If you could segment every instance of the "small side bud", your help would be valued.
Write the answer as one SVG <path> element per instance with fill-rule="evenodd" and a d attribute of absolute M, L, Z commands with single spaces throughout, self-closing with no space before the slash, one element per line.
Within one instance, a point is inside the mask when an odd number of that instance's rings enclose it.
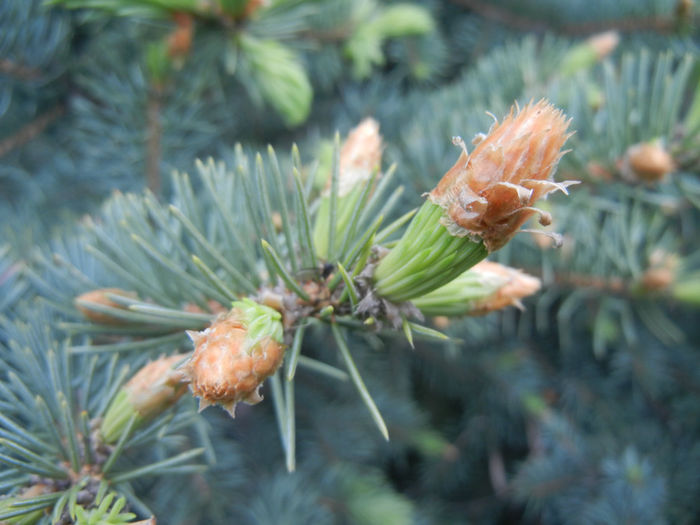
<path fill-rule="evenodd" d="M 314 226 L 313 238 L 317 253 L 320 258 L 327 259 L 330 253 L 337 253 L 341 246 L 346 236 L 353 212 L 365 186 L 373 175 L 380 170 L 382 154 L 382 138 L 379 132 L 379 123 L 371 118 L 366 118 L 357 126 L 350 131 L 339 152 L 339 165 L 336 209 L 337 219 L 333 247 L 328 247 L 330 218 L 330 200 L 331 178 L 329 173 L 326 180 Z"/>
<path fill-rule="evenodd" d="M 675 165 L 671 156 L 659 141 L 639 143 L 629 147 L 624 156 L 621 163 L 621 170 L 623 177 L 629 180 L 650 183 L 662 181 L 667 175 L 675 170 Z"/>
<path fill-rule="evenodd" d="M 510 306 L 521 306 L 520 300 L 538 291 L 540 287 L 540 280 L 513 268 L 490 261 L 482 261 L 449 283 L 425 295 L 411 300 L 424 314 L 434 316 L 436 324 L 447 321 L 447 316 L 460 316 L 464 315 L 477 316 Z"/>
<path fill-rule="evenodd" d="M 441 315 L 439 315 L 434 317 L 433 322 L 436 327 L 437 328 L 441 330 L 447 329 L 450 325 L 450 321 L 449 317 Z"/>
<path fill-rule="evenodd" d="M 207 301 L 207 308 L 206 310 L 193 303 L 187 303 L 182 307 L 184 311 L 192 313 L 196 313 L 205 314 L 209 313 L 217 315 L 224 313 L 229 310 L 216 300 L 211 299 Z"/>
<path fill-rule="evenodd" d="M 188 389 L 184 381 L 185 377 L 182 371 L 176 370 L 175 366 L 186 358 L 186 354 L 167 357 L 162 357 L 149 363 L 139 370 L 121 389 L 108 408 L 100 429 L 102 440 L 106 443 L 113 443 L 118 440 L 129 420 L 135 415 L 135 427 L 152 420 L 177 402 Z"/>
<path fill-rule="evenodd" d="M 358 185 L 366 181 L 380 168 L 382 153 L 382 138 L 379 132 L 379 123 L 371 118 L 366 118 L 350 132 L 340 151 L 340 165 L 339 196 L 345 195 Z"/>
<path fill-rule="evenodd" d="M 133 299 L 137 297 L 136 293 L 127 291 L 117 288 L 103 288 L 90 291 L 82 294 L 75 299 L 75 303 L 76 307 L 88 321 L 101 324 L 124 324 L 123 320 L 106 312 L 102 312 L 92 308 L 90 306 L 115 308 L 126 311 L 126 307 L 109 298 L 108 295 L 110 294 Z"/>
<path fill-rule="evenodd" d="M 476 301 L 468 315 L 474 316 L 478 316 L 482 315 L 511 306 L 515 306 L 522 309 L 523 308 L 521 300 L 538 292 L 541 286 L 541 281 L 537 278 L 515 269 L 496 263 L 485 261 L 480 264 L 480 271 L 496 275 L 500 275 L 508 281 L 492 295 L 481 300 Z"/>
<path fill-rule="evenodd" d="M 670 268 L 648 268 L 643 274 L 641 280 L 641 285 L 645 291 L 654 292 L 665 291 L 674 282 L 675 274 Z"/>
<path fill-rule="evenodd" d="M 607 31 L 592 36 L 580 43 L 572 47 L 564 56 L 560 64 L 559 69 L 560 74 L 567 76 L 573 75 L 579 72 L 590 68 L 605 58 L 617 48 L 621 37 L 617 31 Z"/>
<path fill-rule="evenodd" d="M 596 54 L 598 60 L 602 60 L 616 49 L 620 41 L 620 36 L 617 31 L 611 30 L 594 35 L 588 38 L 586 42 L 592 47 Z"/>
<path fill-rule="evenodd" d="M 676 255 L 668 253 L 660 249 L 656 249 L 651 255 L 649 259 L 649 266 L 640 278 L 639 283 L 642 290 L 648 292 L 663 292 L 669 290 L 676 280 L 678 271 L 679 261 Z"/>

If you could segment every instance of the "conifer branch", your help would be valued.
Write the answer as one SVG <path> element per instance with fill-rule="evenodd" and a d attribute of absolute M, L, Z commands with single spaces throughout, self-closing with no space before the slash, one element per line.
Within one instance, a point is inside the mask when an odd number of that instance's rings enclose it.
<path fill-rule="evenodd" d="M 160 87 L 153 85 L 148 95 L 146 113 L 146 177 L 147 187 L 153 192 L 157 194 L 160 190 L 161 185 L 160 174 L 161 148 L 162 125 L 161 122 L 161 108 L 163 93 Z"/>
<path fill-rule="evenodd" d="M 556 31 L 564 35 L 575 36 L 584 36 L 612 30 L 631 32 L 653 31 L 662 34 L 671 34 L 676 32 L 678 24 L 676 19 L 672 17 L 645 16 L 586 22 L 568 23 L 551 25 L 537 19 L 515 13 L 507 8 L 498 6 L 482 0 L 451 0 L 456 4 L 469 9 L 481 16 L 494 22 L 522 31 L 544 32 L 550 30 Z"/>
<path fill-rule="evenodd" d="M 0 59 L 0 74 L 3 74 L 13 76 L 21 80 L 34 80 L 42 76 L 42 72 L 38 69 L 33 67 L 23 65 L 6 58 Z"/>
<path fill-rule="evenodd" d="M 24 145 L 39 135 L 50 125 L 65 112 L 65 107 L 62 103 L 47 111 L 23 127 L 13 135 L 0 141 L 0 158 L 13 150 Z"/>

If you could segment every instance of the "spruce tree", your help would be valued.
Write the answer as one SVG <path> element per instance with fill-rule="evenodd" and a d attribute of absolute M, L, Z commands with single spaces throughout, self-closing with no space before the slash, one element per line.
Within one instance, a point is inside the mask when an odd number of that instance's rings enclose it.
<path fill-rule="evenodd" d="M 400 3 L 382 0 L 5 0 L 0 6 L 0 420 L 0 523 L 209 523 L 506 524 L 696 523 L 698 514 L 700 382 L 697 317 L 700 294 L 697 235 L 700 200 L 700 105 L 697 8 L 691 0 L 570 1 L 460 0 Z"/>

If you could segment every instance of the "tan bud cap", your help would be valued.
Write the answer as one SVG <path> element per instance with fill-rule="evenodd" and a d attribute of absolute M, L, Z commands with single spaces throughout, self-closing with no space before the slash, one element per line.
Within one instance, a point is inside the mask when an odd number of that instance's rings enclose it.
<path fill-rule="evenodd" d="M 482 261 L 473 267 L 473 271 L 481 272 L 485 274 L 494 274 L 507 279 L 506 283 L 493 294 L 486 298 L 478 301 L 474 304 L 474 308 L 469 314 L 474 316 L 483 315 L 493 311 L 502 309 L 508 306 L 515 306 L 522 307 L 520 300 L 533 294 L 540 290 L 541 284 L 539 279 L 516 269 L 497 263 L 489 261 Z"/>
<path fill-rule="evenodd" d="M 76 307 L 83 315 L 88 320 L 96 323 L 105 324 L 123 324 L 124 320 L 112 316 L 107 313 L 97 312 L 79 304 L 78 301 L 104 306 L 121 309 L 125 309 L 124 306 L 108 298 L 108 294 L 118 295 L 129 298 L 137 298 L 136 293 L 127 291 L 117 288 L 103 288 L 90 291 L 82 294 L 76 298 Z"/>
<path fill-rule="evenodd" d="M 594 35 L 587 39 L 587 41 L 593 48 L 599 60 L 603 59 L 615 50 L 620 41 L 620 36 L 617 31 L 611 30 Z"/>
<path fill-rule="evenodd" d="M 439 329 L 444 329 L 448 328 L 450 324 L 450 320 L 449 317 L 440 315 L 441 316 L 436 316 L 433 318 L 433 322 L 435 326 Z"/>
<path fill-rule="evenodd" d="M 354 187 L 370 178 L 375 171 L 379 170 L 381 164 L 382 150 L 382 138 L 379 132 L 379 125 L 377 121 L 371 118 L 366 118 L 357 126 L 350 131 L 340 150 L 338 196 L 347 195 Z M 330 178 L 326 186 L 326 192 L 330 191 Z"/>
<path fill-rule="evenodd" d="M 218 315 L 229 310 L 216 300 L 211 299 L 207 301 L 208 312 L 197 305 L 193 303 L 187 303 L 183 306 L 183 310 L 187 312 L 205 314 L 210 313 Z"/>
<path fill-rule="evenodd" d="M 651 254 L 649 258 L 649 266 L 645 272 L 641 276 L 640 282 L 644 290 L 652 292 L 659 292 L 667 290 L 676 280 L 679 263 L 678 257 L 661 249 L 656 249 Z"/>
<path fill-rule="evenodd" d="M 185 377 L 182 371 L 173 368 L 186 358 L 186 354 L 162 357 L 145 365 L 128 381 L 124 388 L 127 392 L 131 403 L 134 409 L 142 418 L 149 419 L 156 416 L 166 409 L 175 404 L 186 391 Z"/>
<path fill-rule="evenodd" d="M 675 165 L 671 156 L 659 142 L 654 142 L 640 143 L 629 147 L 623 159 L 622 168 L 623 174 L 626 178 L 651 183 L 660 181 L 669 173 L 675 170 Z"/>

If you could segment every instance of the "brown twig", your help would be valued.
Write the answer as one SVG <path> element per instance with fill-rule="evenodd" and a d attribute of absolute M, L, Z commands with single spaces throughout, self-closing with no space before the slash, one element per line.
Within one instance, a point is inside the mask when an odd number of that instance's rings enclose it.
<path fill-rule="evenodd" d="M 529 31 L 542 31 L 547 29 L 547 25 L 531 18 L 518 15 L 504 8 L 492 5 L 487 2 L 480 0 L 451 0 L 456 4 L 469 9 L 483 17 L 507 26 L 517 29 Z"/>
<path fill-rule="evenodd" d="M 32 80 L 41 76 L 41 71 L 35 68 L 16 63 L 8 59 L 0 59 L 0 73 L 16 77 L 22 80 Z"/>
<path fill-rule="evenodd" d="M 578 288 L 590 288 L 606 292 L 611 292 L 617 294 L 624 294 L 630 291 L 631 285 L 619 277 L 605 277 L 590 275 L 571 273 L 560 273 L 555 275 L 554 279 L 557 284 L 562 286 Z"/>
<path fill-rule="evenodd" d="M 318 41 L 322 43 L 335 43 L 343 41 L 350 37 L 352 35 L 354 28 L 352 27 L 343 27 L 341 28 L 337 28 L 326 30 L 317 30 L 311 29 L 300 32 L 300 36 Z"/>
<path fill-rule="evenodd" d="M 482 0 L 451 0 L 456 4 L 469 9 L 483 17 L 513 28 L 528 31 L 538 31 L 551 30 L 568 35 L 581 36 L 613 29 L 624 32 L 645 31 L 654 31 L 660 33 L 673 33 L 678 25 L 674 17 L 648 17 L 630 18 L 557 25 L 550 25 L 530 17 L 517 14 L 505 8 L 492 5 Z"/>
<path fill-rule="evenodd" d="M 160 177 L 161 142 L 162 128 L 160 118 L 162 95 L 162 90 L 155 86 L 149 95 L 147 105 L 146 125 L 147 129 L 146 144 L 146 179 L 148 188 L 155 193 L 159 191 L 161 182 Z"/>
<path fill-rule="evenodd" d="M 62 103 L 58 105 L 35 119 L 23 127 L 16 133 L 0 141 L 0 158 L 12 150 L 23 145 L 33 139 L 47 128 L 53 121 L 64 113 L 65 107 Z"/>

